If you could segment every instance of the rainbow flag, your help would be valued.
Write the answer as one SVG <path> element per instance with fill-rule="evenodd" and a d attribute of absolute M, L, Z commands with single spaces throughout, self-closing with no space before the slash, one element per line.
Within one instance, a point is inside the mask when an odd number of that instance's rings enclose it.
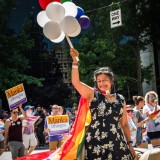
<path fill-rule="evenodd" d="M 15 160 L 42 160 L 52 154 L 54 151 L 43 151 L 45 152 L 36 153 L 21 157 L 19 157 Z"/>
<path fill-rule="evenodd" d="M 154 122 L 155 126 L 158 126 L 160 123 L 160 110 L 156 111 L 155 112 L 151 114 L 151 117 Z"/>
<path fill-rule="evenodd" d="M 78 158 L 80 156 L 84 142 L 85 138 L 86 129 L 89 124 L 90 124 L 91 120 L 91 115 L 89 107 L 89 102 L 85 99 L 81 97 L 79 104 L 78 111 L 78 113 L 75 121 L 74 124 L 70 133 L 70 136 L 61 147 L 57 150 L 51 155 L 47 158 L 44 160 L 74 160 Z"/>

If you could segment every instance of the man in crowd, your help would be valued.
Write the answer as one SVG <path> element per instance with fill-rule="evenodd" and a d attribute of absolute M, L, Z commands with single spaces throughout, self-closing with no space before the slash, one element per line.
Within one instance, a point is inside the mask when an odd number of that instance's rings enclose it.
<path fill-rule="evenodd" d="M 40 116 L 40 117 L 36 123 L 35 121 L 35 129 L 36 135 L 38 139 L 39 143 L 39 147 L 44 147 L 45 145 L 45 141 L 44 128 L 45 116 L 41 107 L 39 106 L 37 107 L 37 111 L 35 115 L 36 116 Z"/>

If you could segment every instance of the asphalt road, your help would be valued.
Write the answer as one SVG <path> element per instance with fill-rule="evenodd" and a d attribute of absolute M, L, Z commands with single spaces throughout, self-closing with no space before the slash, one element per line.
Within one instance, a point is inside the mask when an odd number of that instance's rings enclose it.
<path fill-rule="evenodd" d="M 6 151 L 0 156 L 0 160 L 12 160 L 11 153 L 10 151 Z M 49 146 L 46 146 L 42 148 L 36 148 L 32 153 L 32 154 L 40 152 L 47 151 L 49 150 Z"/>
<path fill-rule="evenodd" d="M 10 151 L 6 151 L 0 156 L 0 160 L 12 160 Z M 49 149 L 48 150 L 49 146 L 45 146 L 44 148 L 39 148 L 37 147 L 32 153 L 32 154 L 40 152 L 46 151 L 50 150 Z M 148 149 L 152 149 L 152 145 L 150 143 L 148 146 Z"/>

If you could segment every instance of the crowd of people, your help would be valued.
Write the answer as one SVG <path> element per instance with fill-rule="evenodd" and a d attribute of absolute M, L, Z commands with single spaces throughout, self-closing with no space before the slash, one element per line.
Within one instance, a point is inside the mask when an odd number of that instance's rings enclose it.
<path fill-rule="evenodd" d="M 87 127 L 84 143 L 83 151 L 84 155 L 80 155 L 83 160 L 106 160 L 135 160 L 136 154 L 134 147 L 147 148 L 148 146 L 148 141 L 151 142 L 152 146 L 156 147 L 160 146 L 160 125 L 156 125 L 151 115 L 160 109 L 158 102 L 158 96 L 156 92 L 152 91 L 147 92 L 144 98 L 141 96 L 134 96 L 133 98 L 134 104 L 127 104 L 124 97 L 120 94 L 117 93 L 116 82 L 116 78 L 112 70 L 108 67 L 101 68 L 95 71 L 93 77 L 95 85 L 94 88 L 80 81 L 80 77 L 78 69 L 78 63 L 77 58 L 79 55 L 78 51 L 71 47 L 70 54 L 73 60 L 71 76 L 72 83 L 81 96 L 85 98 L 88 102 L 91 115 L 91 120 Z M 72 108 L 64 108 L 56 104 L 51 105 L 50 112 L 40 106 L 37 107 L 34 115 L 40 118 L 33 124 L 35 125 L 29 124 L 23 125 L 23 120 L 27 118 L 26 112 L 20 104 L 18 108 L 14 108 L 10 113 L 10 117 L 5 119 L 5 131 L 0 132 L 0 153 L 2 154 L 4 149 L 10 148 L 13 160 L 21 156 L 27 155 L 32 153 L 36 146 L 43 147 L 48 143 L 49 150 L 55 150 L 60 147 L 64 142 L 64 140 L 67 136 L 63 134 L 52 135 L 47 122 L 46 117 L 49 116 L 68 115 L 70 127 L 69 128 L 71 129 L 77 115 L 77 104 L 73 104 Z M 21 115 L 18 115 L 20 111 Z M 33 109 L 32 107 L 28 109 Z"/>
<path fill-rule="evenodd" d="M 5 111 L 1 111 L 6 113 L 1 115 L 2 116 L 0 120 L 5 123 L 5 130 L 0 130 L 0 155 L 2 155 L 5 150 L 10 150 L 12 157 L 13 160 L 14 160 L 18 157 L 20 157 L 31 154 L 34 150 L 36 147 L 41 148 L 45 147 L 45 149 L 48 145 L 49 150 L 55 150 L 63 144 L 64 139 L 63 135 L 57 135 L 53 136 L 49 134 L 49 130 L 48 130 L 46 121 L 46 117 L 51 115 L 54 116 L 59 115 L 63 115 L 67 114 L 69 118 L 70 126 L 70 128 L 73 122 L 73 118 L 75 121 L 75 118 L 77 110 L 77 104 L 75 103 L 74 102 L 73 107 L 64 109 L 62 106 L 59 106 L 55 104 L 50 106 L 50 109 L 45 109 L 39 105 L 36 109 L 32 106 L 25 106 L 23 109 L 22 105 L 20 105 L 16 108 L 15 108 L 8 113 Z M 30 112 L 32 116 L 37 116 L 39 117 L 37 121 L 33 124 L 26 121 L 27 117 L 27 113 L 28 113 Z"/>
<path fill-rule="evenodd" d="M 157 111 L 160 110 L 160 106 L 158 104 L 158 97 L 157 93 L 153 91 L 150 91 L 146 93 L 145 98 L 144 98 L 141 96 L 134 96 L 133 99 L 135 103 L 134 104 L 136 105 L 127 105 L 127 117 L 130 129 L 131 134 L 131 138 L 133 142 L 132 146 L 133 145 L 135 147 L 144 148 L 148 148 L 148 142 L 151 142 L 152 146 L 155 147 L 159 147 L 160 145 L 160 125 L 156 125 L 151 115 Z"/>

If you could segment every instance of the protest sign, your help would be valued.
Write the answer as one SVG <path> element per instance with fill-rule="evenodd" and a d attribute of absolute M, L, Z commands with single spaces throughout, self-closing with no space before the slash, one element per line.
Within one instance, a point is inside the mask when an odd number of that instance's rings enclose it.
<path fill-rule="evenodd" d="M 12 88 L 5 91 L 5 92 L 8 102 L 10 110 L 14 109 L 15 108 L 20 104 L 22 104 L 26 102 L 27 100 L 23 84 L 20 84 Z"/>
<path fill-rule="evenodd" d="M 48 127 L 50 130 L 50 135 L 56 135 L 60 134 L 69 133 L 69 120 L 68 115 L 59 115 L 57 116 L 47 116 L 47 123 Z"/>
<path fill-rule="evenodd" d="M 31 124 L 35 125 L 33 124 L 41 117 L 39 116 L 28 116 L 27 119 L 23 120 L 22 125 L 23 123 L 23 127 L 24 126 L 31 123 Z"/>

